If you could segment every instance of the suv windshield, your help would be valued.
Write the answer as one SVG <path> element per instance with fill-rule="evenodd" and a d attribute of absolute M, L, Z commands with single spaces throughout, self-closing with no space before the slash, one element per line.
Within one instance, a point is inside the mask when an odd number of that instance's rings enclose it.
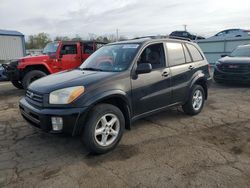
<path fill-rule="evenodd" d="M 134 58 L 139 48 L 139 44 L 117 44 L 104 46 L 98 50 L 87 59 L 80 67 L 80 69 L 86 70 L 101 71 L 120 72 L 126 70 L 129 66 Z"/>
<path fill-rule="evenodd" d="M 232 52 L 230 56 L 233 57 L 250 57 L 250 47 L 239 47 L 237 48 Z"/>
<path fill-rule="evenodd" d="M 58 42 L 54 42 L 52 43 L 48 43 L 43 50 L 43 54 L 47 54 L 56 53 L 57 49 L 59 45 L 59 43 Z"/>

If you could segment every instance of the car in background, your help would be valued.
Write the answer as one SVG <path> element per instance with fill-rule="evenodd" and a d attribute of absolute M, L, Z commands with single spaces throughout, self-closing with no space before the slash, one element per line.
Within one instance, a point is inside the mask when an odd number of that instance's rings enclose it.
<path fill-rule="evenodd" d="M 228 38 L 241 37 L 249 37 L 250 35 L 250 30 L 236 29 L 227 29 L 229 30 L 224 30 L 209 38 L 210 39 L 224 39 Z"/>
<path fill-rule="evenodd" d="M 250 45 L 241 45 L 243 46 L 239 46 L 228 56 L 226 56 L 218 60 L 215 65 L 214 76 L 214 80 L 219 83 L 226 82 L 227 82 L 250 83 Z"/>
<path fill-rule="evenodd" d="M 23 89 L 27 89 L 28 85 L 34 81 L 40 78 L 51 74 L 76 68 L 82 64 L 91 54 L 101 47 L 107 43 L 92 41 L 55 41 L 47 44 L 43 50 L 42 54 L 37 56 L 28 56 L 21 58 L 17 60 L 12 60 L 10 63 L 3 65 L 5 69 L 5 72 L 9 79 L 16 88 Z"/>
<path fill-rule="evenodd" d="M 4 73 L 4 68 L 0 63 L 0 81 L 6 81 L 7 79 L 7 77 Z"/>
<path fill-rule="evenodd" d="M 194 35 L 186 31 L 176 31 L 172 32 L 169 36 L 176 37 L 186 38 L 192 40 L 196 40 L 205 39 L 204 37 L 200 36 Z"/>

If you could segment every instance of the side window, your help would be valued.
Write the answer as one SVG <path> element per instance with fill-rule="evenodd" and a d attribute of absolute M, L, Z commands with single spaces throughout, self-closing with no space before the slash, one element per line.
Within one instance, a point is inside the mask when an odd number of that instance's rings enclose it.
<path fill-rule="evenodd" d="M 138 63 L 149 63 L 151 64 L 153 69 L 161 68 L 165 66 L 165 57 L 164 50 L 162 42 L 161 44 L 154 44 L 149 46 L 145 48 L 140 57 Z"/>
<path fill-rule="evenodd" d="M 187 44 L 187 47 L 189 51 L 191 54 L 193 61 L 202 61 L 204 59 L 200 52 L 199 51 L 196 47 L 190 44 Z"/>
<path fill-rule="evenodd" d="M 188 63 L 192 62 L 192 60 L 188 51 L 185 45 L 183 43 L 183 47 L 185 56 L 186 63 Z"/>
<path fill-rule="evenodd" d="M 71 45 L 63 45 L 62 50 L 61 48 L 61 53 L 65 55 L 73 54 L 77 54 L 77 45 L 75 44 Z"/>
<path fill-rule="evenodd" d="M 186 62 L 184 54 L 183 48 L 181 43 L 177 43 L 169 42 L 167 44 L 166 42 L 168 54 L 168 58 L 170 66 L 173 66 L 183 64 Z"/>
<path fill-rule="evenodd" d="M 83 46 L 84 50 L 84 54 L 92 54 L 94 52 L 94 48 L 93 43 L 85 43 Z"/>

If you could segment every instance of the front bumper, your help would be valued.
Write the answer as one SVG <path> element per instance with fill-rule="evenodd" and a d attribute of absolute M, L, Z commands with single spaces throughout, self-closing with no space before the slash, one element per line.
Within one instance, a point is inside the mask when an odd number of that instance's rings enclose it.
<path fill-rule="evenodd" d="M 218 68 L 215 68 L 214 73 L 214 79 L 218 81 L 225 82 L 231 82 L 246 83 L 250 83 L 250 73 L 232 73 L 220 71 Z"/>
<path fill-rule="evenodd" d="M 13 61 L 15 62 L 12 62 L 8 64 L 4 64 L 2 65 L 4 69 L 4 77 L 5 75 L 8 79 L 9 80 L 20 80 L 20 70 L 18 68 L 18 61 Z"/>
<path fill-rule="evenodd" d="M 19 105 L 20 111 L 25 120 L 26 120 L 33 126 L 43 131 L 51 133 L 64 133 L 68 134 L 75 135 L 79 133 L 81 128 L 82 128 L 82 122 L 85 118 L 86 110 L 87 112 L 87 107 L 83 108 L 76 108 L 58 109 L 52 108 L 54 109 L 49 109 L 39 108 L 35 107 L 28 102 L 25 98 L 25 97 L 20 100 Z M 52 126 L 51 117 L 62 117 L 63 119 L 63 129 L 59 131 L 54 131 L 52 130 Z"/>

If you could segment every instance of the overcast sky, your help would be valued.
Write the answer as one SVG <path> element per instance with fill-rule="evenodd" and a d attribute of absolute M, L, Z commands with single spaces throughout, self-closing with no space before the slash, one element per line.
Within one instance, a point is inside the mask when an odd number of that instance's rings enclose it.
<path fill-rule="evenodd" d="M 77 34 L 83 37 L 88 36 L 88 33 L 96 33 L 97 35 L 114 34 L 117 27 L 119 30 L 119 34 L 131 37 L 145 35 L 168 34 L 172 31 L 177 30 L 183 30 L 183 24 L 187 24 L 189 31 L 205 36 L 209 36 L 217 33 L 218 31 L 229 28 L 239 28 L 250 29 L 250 0 L 177 0 L 86 0 L 0 0 L 0 29 L 18 30 L 26 35 L 35 34 L 41 32 L 49 33 L 52 37 L 57 36 L 68 36 L 73 37 Z"/>

